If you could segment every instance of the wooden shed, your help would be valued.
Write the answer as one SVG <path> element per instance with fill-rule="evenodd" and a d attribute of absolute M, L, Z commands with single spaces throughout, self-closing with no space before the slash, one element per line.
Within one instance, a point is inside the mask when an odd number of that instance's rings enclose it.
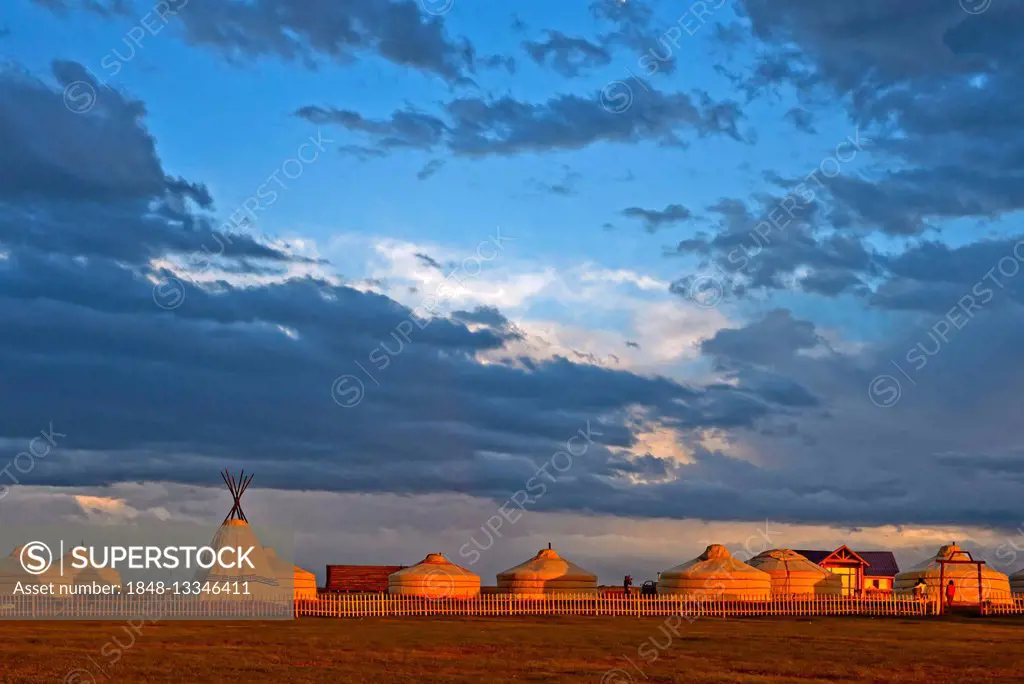
<path fill-rule="evenodd" d="M 331 592 L 358 593 L 384 593 L 388 591 L 388 580 L 389 576 L 407 567 L 402 565 L 326 565 L 326 591 Z"/>

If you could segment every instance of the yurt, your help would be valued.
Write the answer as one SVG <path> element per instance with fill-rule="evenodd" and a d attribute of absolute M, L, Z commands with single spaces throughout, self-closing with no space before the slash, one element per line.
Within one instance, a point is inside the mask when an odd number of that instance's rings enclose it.
<path fill-rule="evenodd" d="M 838 576 L 812 562 L 800 554 L 790 549 L 776 549 L 763 552 L 750 560 L 748 564 L 770 575 L 772 595 L 839 595 L 843 594 L 842 579 Z"/>
<path fill-rule="evenodd" d="M 471 598 L 480 594 L 480 577 L 466 569 L 452 563 L 442 553 L 433 553 L 428 555 L 420 562 L 390 575 L 388 579 L 388 592 L 392 594 L 423 597 L 436 599 L 445 598 Z"/>
<path fill-rule="evenodd" d="M 1017 572 L 1009 576 L 1011 591 L 1016 594 L 1020 593 L 1024 593 L 1024 569 L 1022 569 Z"/>
<path fill-rule="evenodd" d="M 279 583 L 286 585 L 289 580 L 289 575 L 293 586 L 294 598 L 299 599 L 311 600 L 317 598 L 317 580 L 315 574 L 298 566 L 285 563 L 271 547 L 264 547 L 264 551 Z"/>
<path fill-rule="evenodd" d="M 719 596 L 729 598 L 760 599 L 767 598 L 771 593 L 772 579 L 769 574 L 734 557 L 724 545 L 712 544 L 697 558 L 662 572 L 657 583 L 658 594 L 668 594 L 698 596 Z"/>
<path fill-rule="evenodd" d="M 915 585 L 923 579 L 930 595 L 944 596 L 945 586 L 952 580 L 956 589 L 956 594 L 951 605 L 979 605 L 980 599 L 989 600 L 1007 600 L 1011 591 L 1010 580 L 1008 576 L 991 568 L 982 560 L 975 560 L 972 555 L 955 544 L 941 546 L 935 556 L 924 561 L 905 572 L 895 575 L 894 591 L 901 593 L 912 593 Z"/>
<path fill-rule="evenodd" d="M 497 575 L 497 587 L 499 592 L 511 594 L 522 597 L 541 597 L 555 593 L 596 593 L 598 576 L 563 558 L 549 545 L 547 549 L 543 549 L 530 559 Z"/>
<path fill-rule="evenodd" d="M 94 583 L 103 586 L 110 586 L 121 585 L 121 576 L 117 570 L 109 567 L 99 568 L 88 567 L 83 569 L 75 569 L 72 564 L 75 559 L 69 551 L 64 558 L 64 565 L 66 577 L 75 585 L 90 585 Z"/>
<path fill-rule="evenodd" d="M 59 559 L 55 558 L 53 563 L 47 571 L 38 575 L 31 574 L 24 569 L 21 562 L 21 553 L 24 547 L 18 546 L 6 557 L 0 559 L 0 597 L 7 597 L 12 596 L 19 582 L 24 586 L 28 585 L 53 584 L 56 590 L 59 585 L 70 584 L 71 579 L 69 576 L 61 577 Z"/>

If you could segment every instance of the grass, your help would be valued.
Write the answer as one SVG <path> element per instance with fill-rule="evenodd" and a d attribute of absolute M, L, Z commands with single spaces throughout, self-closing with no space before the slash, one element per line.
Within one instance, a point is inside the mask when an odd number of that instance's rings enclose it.
<path fill-rule="evenodd" d="M 283 622 L 163 622 L 138 625 L 137 634 L 124 622 L 0 622 L 0 681 L 89 683 L 107 681 L 186 682 L 423 682 L 597 682 L 617 684 L 636 682 L 768 683 L 801 682 L 987 682 L 1024 680 L 1024 620 L 988 618 L 905 619 L 834 618 L 682 621 L 674 634 L 663 618 L 381 619 L 311 619 Z"/>

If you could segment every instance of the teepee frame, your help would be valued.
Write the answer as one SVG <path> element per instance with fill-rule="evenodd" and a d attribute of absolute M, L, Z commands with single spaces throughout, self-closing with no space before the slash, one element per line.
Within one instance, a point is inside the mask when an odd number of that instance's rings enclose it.
<path fill-rule="evenodd" d="M 226 468 L 221 474 L 223 480 L 233 497 L 233 503 L 232 507 L 222 523 L 226 523 L 230 520 L 239 520 L 243 522 L 248 522 L 240 503 L 240 499 L 253 479 L 253 474 L 246 476 L 243 469 L 237 481 Z"/>

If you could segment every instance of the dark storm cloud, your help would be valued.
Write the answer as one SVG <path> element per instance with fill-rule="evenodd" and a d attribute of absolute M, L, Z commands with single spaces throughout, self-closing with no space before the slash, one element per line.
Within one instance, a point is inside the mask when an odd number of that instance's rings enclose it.
<path fill-rule="evenodd" d="M 795 320 L 789 310 L 778 309 L 768 313 L 763 319 L 738 329 L 721 329 L 713 337 L 703 341 L 700 348 L 704 354 L 753 363 L 771 363 L 802 350 L 812 349 L 822 342 L 811 322 Z"/>
<path fill-rule="evenodd" d="M 763 56 L 746 81 L 752 89 L 792 87 L 805 94 L 838 98 L 861 126 L 879 128 L 879 153 L 889 157 L 888 172 L 872 182 L 843 175 L 829 189 L 849 209 L 856 225 L 897 234 L 916 234 L 928 229 L 936 221 L 964 217 L 993 218 L 1024 207 L 1024 129 L 1019 125 L 1024 108 L 1024 53 L 1017 49 L 1014 28 L 1024 25 L 1024 4 L 995 3 L 981 14 L 969 14 L 957 4 L 916 0 L 900 3 L 873 0 L 857 3 L 837 3 L 826 12 L 799 0 L 743 0 L 753 34 L 761 42 Z"/>
<path fill-rule="evenodd" d="M 199 210 L 212 208 L 212 200 L 205 186 L 165 175 L 156 152 L 155 141 L 142 124 L 145 106 L 114 91 L 103 91 L 89 116 L 70 113 L 61 96 L 40 80 L 11 68 L 0 73 L 0 174 L 0 243 L 29 250 L 23 258 L 32 259 L 39 253 L 89 257 L 102 256 L 135 264 L 171 252 L 197 254 L 205 244 L 209 253 L 228 243 L 234 257 L 289 261 L 294 258 L 243 235 L 228 235 L 216 229 L 210 217 L 183 208 L 187 199 Z M 52 66 L 54 78 L 62 87 L 77 81 L 101 88 L 78 63 L 59 61 Z M 32 227 L 44 222 L 48 229 Z"/>
<path fill-rule="evenodd" d="M 626 217 L 642 220 L 646 232 L 653 233 L 663 227 L 675 224 L 689 220 L 693 216 L 689 209 L 679 204 L 669 204 L 662 210 L 645 209 L 638 207 L 630 207 L 622 210 L 621 214 Z"/>
<path fill-rule="evenodd" d="M 569 36 L 557 31 L 547 31 L 545 39 L 540 41 L 524 41 L 523 46 L 535 63 L 542 65 L 550 61 L 551 68 L 562 75 L 570 78 L 579 76 L 582 70 L 605 66 L 611 62 L 611 56 L 606 49 L 583 38 Z"/>
<path fill-rule="evenodd" d="M 417 174 L 417 178 L 420 180 L 426 180 L 434 175 L 444 166 L 445 162 L 441 160 L 434 159 L 427 162 Z"/>
<path fill-rule="evenodd" d="M 817 132 L 814 126 L 814 119 L 812 114 L 807 109 L 796 107 L 791 109 L 785 114 L 785 118 L 798 130 L 812 134 Z"/>
<path fill-rule="evenodd" d="M 408 148 L 428 150 L 443 149 L 457 156 L 478 157 L 580 149 L 599 142 L 632 143 L 650 141 L 668 145 L 682 144 L 684 134 L 723 135 L 742 141 L 737 125 L 743 116 L 736 102 L 712 100 L 706 93 L 687 94 L 663 92 L 650 87 L 636 90 L 630 107 L 616 114 L 602 104 L 601 92 L 589 96 L 557 95 L 542 103 L 525 102 L 506 96 L 498 99 L 460 98 L 446 103 L 439 114 L 429 114 L 409 107 L 393 112 L 388 118 L 372 119 L 354 111 L 313 105 L 300 108 L 294 114 L 319 125 L 336 125 L 363 136 L 383 150 L 392 151 Z"/>
<path fill-rule="evenodd" d="M 38 184 L 25 183 L 4 199 L 4 258 L 0 263 L 0 308 L 5 328 L 0 340 L 0 376 L 12 390 L 0 398 L 0 437 L 19 441 L 52 423 L 68 439 L 20 482 L 84 484 L 146 479 L 206 482 L 213 468 L 236 464 L 259 470 L 268 485 L 292 488 L 409 492 L 462 491 L 504 498 L 573 435 L 594 433 L 586 458 L 580 458 L 560 507 L 583 508 L 582 492 L 616 474 L 664 472 L 670 465 L 640 460 L 633 466 L 621 451 L 634 444 L 632 410 L 642 409 L 646 419 L 687 433 L 710 429 L 757 428 L 758 423 L 794 409 L 793 394 L 761 382 L 703 387 L 558 359 L 514 363 L 478 363 L 477 354 L 502 351 L 507 341 L 521 336 L 496 308 L 481 308 L 447 317 L 424 317 L 389 298 L 309 277 L 294 277 L 267 284 L 244 284 L 228 274 L 266 272 L 266 262 L 290 258 L 251 240 L 247 252 L 226 252 L 220 281 L 204 285 L 152 265 L 154 258 L 179 256 L 202 235 L 199 202 L 153 211 L 164 196 L 198 187 L 183 179 L 160 184 L 166 176 L 144 125 L 141 104 L 109 95 L 103 112 L 56 115 L 61 89 L 8 72 L 0 89 L 18 96 L 3 100 L 4 120 L 20 126 L 39 119 L 83 137 L 71 148 L 52 145 L 18 146 L 10 168 L 37 168 Z M 150 176 L 149 186 L 125 177 L 121 187 L 89 165 L 109 163 L 77 154 L 107 144 L 110 158 L 130 160 Z M 360 405 L 346 410 L 332 396 L 332 382 L 341 375 L 362 373 L 364 367 L 377 375 Z M 160 307 L 153 281 L 180 278 L 181 305 Z M 73 171 L 68 183 L 53 169 Z M 78 75 L 68 64 L 57 71 Z M 114 131 L 94 124 L 99 117 Z"/>
<path fill-rule="evenodd" d="M 217 2 L 192 2 L 177 11 L 174 26 L 188 43 L 217 51 L 236 63 L 266 57 L 273 57 L 315 68 L 322 60 L 345 64 L 366 53 L 375 54 L 395 64 L 435 74 L 451 82 L 467 82 L 464 73 L 471 64 L 466 58 L 468 44 L 456 42 L 446 34 L 443 18 L 424 13 L 415 0 L 301 0 L 221 0 Z M 128 13 L 123 2 L 100 4 L 93 0 L 82 0 L 69 6 L 108 15 Z M 69 3 L 58 0 L 33 0 L 39 4 L 62 15 L 68 14 Z M 140 16 L 154 7 L 137 3 L 131 7 Z"/>

